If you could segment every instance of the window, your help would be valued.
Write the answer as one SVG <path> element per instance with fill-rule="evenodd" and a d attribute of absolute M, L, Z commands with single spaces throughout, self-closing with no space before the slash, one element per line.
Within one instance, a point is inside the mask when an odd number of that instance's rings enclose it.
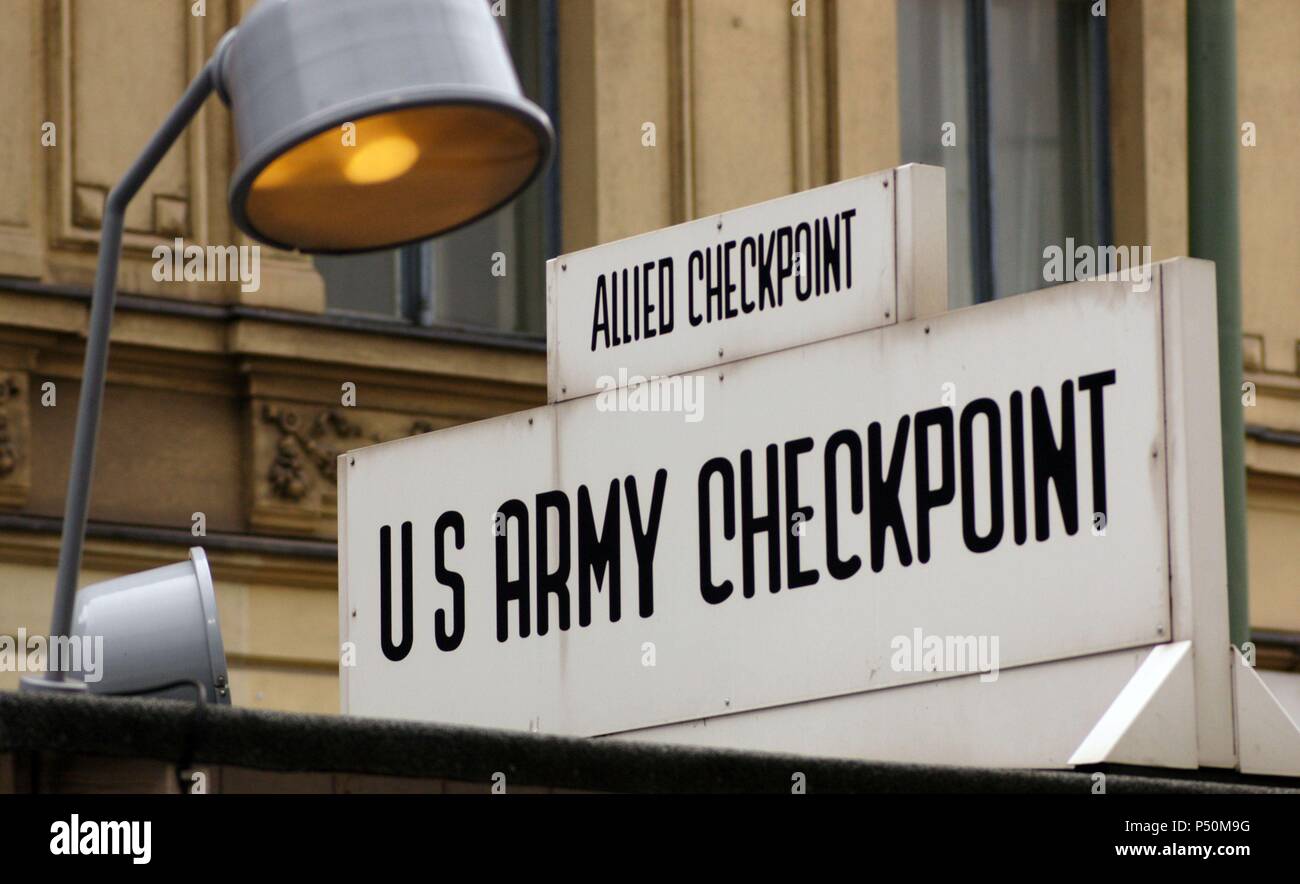
<path fill-rule="evenodd" d="M 1105 17 L 1092 15 L 1089 0 L 900 0 L 898 5 L 901 143 L 903 161 L 942 165 L 947 169 L 950 301 L 957 306 L 1043 287 L 1043 250 L 1050 245 L 1064 247 L 1067 236 L 1079 244 L 1111 245 Z"/>
<path fill-rule="evenodd" d="M 358 256 L 317 256 L 315 264 L 325 281 L 328 311 L 391 318 L 424 326 L 443 325 L 540 335 L 545 333 L 545 261 L 559 253 L 558 163 L 554 162 L 516 201 L 474 224 L 435 240 L 398 249 Z M 508 41 L 524 93 L 558 122 L 555 0 L 529 0 L 507 3 L 507 14 L 498 20 Z"/>

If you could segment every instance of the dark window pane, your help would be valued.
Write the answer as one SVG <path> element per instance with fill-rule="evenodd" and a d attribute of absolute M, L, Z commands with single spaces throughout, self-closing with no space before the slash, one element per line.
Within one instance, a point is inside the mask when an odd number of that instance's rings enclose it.
<path fill-rule="evenodd" d="M 325 281 L 327 308 L 331 310 L 376 314 L 391 317 L 398 315 L 398 277 L 397 250 L 389 250 L 370 254 L 347 256 L 316 256 L 313 262 Z"/>
<path fill-rule="evenodd" d="M 545 260 L 554 256 L 558 238 L 555 165 L 550 173 L 532 184 L 518 199 L 495 213 L 463 229 L 430 242 L 372 256 L 318 258 L 315 264 L 325 279 L 328 309 L 398 317 L 425 325 L 442 324 L 545 334 Z M 556 119 L 554 0 L 507 3 L 507 15 L 498 19 L 509 44 L 524 93 Z"/>
<path fill-rule="evenodd" d="M 559 233 L 550 229 L 558 219 L 551 205 L 555 197 L 554 164 L 550 173 L 539 178 L 513 204 L 465 229 L 432 242 L 427 253 L 432 266 L 432 316 L 435 323 L 481 326 L 540 335 L 545 333 L 545 261 L 553 256 Z M 502 22 L 524 93 L 556 119 L 553 2 L 509 3 Z"/>
<path fill-rule="evenodd" d="M 1039 0 L 993 0 L 989 9 L 993 248 L 994 274 L 998 296 L 1043 289 L 1044 248 L 1053 245 L 1064 247 L 1069 236 L 1078 244 L 1098 245 L 1098 207 L 1094 203 L 1094 184 L 1099 164 L 1092 127 L 1088 38 L 1089 3 L 1069 0 L 1052 3 Z"/>
<path fill-rule="evenodd" d="M 1089 0 L 898 0 L 901 149 L 903 161 L 943 165 L 947 171 L 950 305 L 959 306 L 981 299 L 1043 288 L 1043 250 L 1050 245 L 1064 247 L 1067 236 L 1078 244 L 1109 245 L 1109 188 L 1106 119 L 1104 19 L 1092 19 Z M 955 145 L 945 142 L 945 132 L 955 133 Z"/>
<path fill-rule="evenodd" d="M 967 110 L 966 0 L 899 0 L 898 9 L 901 161 L 943 166 L 946 172 L 949 288 L 951 306 L 964 306 L 973 302 L 971 271 L 970 160 L 968 149 L 971 134 Z"/>

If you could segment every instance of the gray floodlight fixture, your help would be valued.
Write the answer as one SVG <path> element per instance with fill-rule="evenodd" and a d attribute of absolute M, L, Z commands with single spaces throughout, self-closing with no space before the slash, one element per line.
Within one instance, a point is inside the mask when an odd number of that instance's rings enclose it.
<path fill-rule="evenodd" d="M 81 681 L 91 694 L 142 695 L 230 704 L 229 682 L 211 575 L 204 550 L 192 547 L 188 561 L 89 585 L 77 592 L 71 639 L 85 648 L 93 641 L 102 641 L 96 662 L 96 680 L 85 679 L 85 671 L 69 673 L 69 681 Z"/>
<path fill-rule="evenodd" d="M 109 594 L 120 594 L 113 623 L 125 622 L 123 610 L 161 631 L 180 621 L 152 621 L 153 582 L 133 583 L 154 572 L 86 588 L 97 601 L 81 603 L 77 593 L 126 207 L 214 90 L 230 108 L 241 158 L 230 187 L 230 211 L 239 228 L 255 239 L 276 247 L 311 253 L 354 253 L 388 248 L 445 234 L 487 215 L 513 199 L 541 173 L 551 157 L 555 135 L 545 113 L 524 97 L 502 34 L 485 0 L 262 0 L 219 43 L 214 54 L 106 200 L 62 534 L 50 636 L 71 636 L 75 611 L 103 610 Z M 190 681 L 196 672 L 185 655 L 133 655 L 126 671 L 157 667 L 150 684 Z M 84 689 L 85 684 L 51 671 L 43 678 L 22 681 L 28 690 Z M 220 656 L 202 685 L 215 685 L 225 669 L 214 608 L 205 647 Z M 211 578 L 200 552 L 194 566 L 200 600 L 211 596 Z"/>

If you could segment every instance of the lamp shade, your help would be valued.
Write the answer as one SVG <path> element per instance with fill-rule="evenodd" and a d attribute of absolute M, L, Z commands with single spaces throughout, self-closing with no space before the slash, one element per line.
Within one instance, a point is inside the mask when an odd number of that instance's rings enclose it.
<path fill-rule="evenodd" d="M 76 641 L 101 641 L 100 673 L 93 681 L 81 673 L 73 675 L 92 693 L 149 695 L 157 697 L 195 700 L 196 686 L 203 690 L 206 702 L 230 704 L 227 667 L 217 614 L 214 586 L 204 550 L 192 547 L 189 560 L 83 587 L 76 595 L 72 634 Z"/>
<path fill-rule="evenodd" d="M 547 115 L 523 96 L 503 35 L 484 0 L 261 0 L 221 47 L 217 84 L 232 113 L 240 157 L 229 195 L 234 222 L 250 236 L 274 246 L 315 253 L 349 253 L 392 247 L 446 233 L 490 213 L 518 195 L 544 168 L 555 140 Z"/>

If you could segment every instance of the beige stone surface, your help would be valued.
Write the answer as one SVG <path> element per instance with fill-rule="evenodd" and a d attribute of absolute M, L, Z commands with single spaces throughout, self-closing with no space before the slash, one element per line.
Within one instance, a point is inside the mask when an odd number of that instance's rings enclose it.
<path fill-rule="evenodd" d="M 1256 629 L 1300 633 L 1300 554 L 1296 551 L 1300 536 L 1300 497 L 1296 488 L 1278 489 L 1252 483 L 1248 489 L 1248 548 L 1251 573 L 1251 623 Z"/>
<path fill-rule="evenodd" d="M 0 92 L 0 118 L 6 122 L 0 129 L 0 156 L 5 160 L 0 166 L 0 273 L 31 277 L 40 276 L 44 255 L 43 238 L 45 226 L 42 209 L 44 197 L 41 182 L 45 166 L 45 151 L 53 149 L 42 145 L 43 125 L 50 120 L 42 111 L 41 55 L 38 50 L 40 27 L 39 0 L 12 0 L 5 6 L 5 25 L 0 30 L 0 82 L 5 86 Z M 56 127 L 52 134 L 56 144 L 59 133 Z"/>
<path fill-rule="evenodd" d="M 545 401 L 545 359 L 542 353 L 245 317 L 118 310 L 91 517 L 96 520 L 182 532 L 175 543 L 89 540 L 83 578 L 86 582 L 182 560 L 193 513 L 204 512 L 209 532 L 331 540 L 337 503 L 329 459 L 349 447 L 518 410 Z M 808 0 L 800 17 L 789 0 L 562 0 L 559 9 L 563 248 L 581 248 L 897 164 L 899 153 L 896 0 Z M 60 516 L 88 311 L 84 300 L 15 290 L 4 276 L 86 285 L 93 277 L 101 196 L 128 165 L 230 23 L 252 6 L 252 0 L 210 3 L 202 20 L 174 0 L 8 0 L 0 36 L 0 226 L 0 374 L 24 379 L 25 399 L 11 405 L 20 472 L 0 478 L 0 513 Z M 1239 112 L 1256 125 L 1258 144 L 1240 152 L 1244 312 L 1249 374 L 1259 396 L 1247 424 L 1300 433 L 1300 320 L 1299 177 L 1300 80 L 1284 73 L 1300 69 L 1300 2 L 1244 0 L 1238 4 Z M 1116 231 L 1120 244 L 1151 244 L 1155 260 L 1187 252 L 1186 0 L 1111 0 L 1108 12 Z M 236 704 L 328 713 L 338 710 L 336 573 L 333 561 L 282 554 L 210 552 Z M 161 298 L 319 313 L 324 309 L 323 286 L 307 258 L 264 249 L 260 292 L 219 284 L 160 284 L 151 279 L 151 248 L 179 232 L 204 242 L 250 245 L 231 225 L 225 199 L 234 153 L 228 112 L 213 101 L 133 203 L 120 282 L 123 290 Z M 1258 628 L 1300 631 L 1300 448 L 1251 438 L 1248 442 L 1252 619 Z M 0 633 L 47 629 L 58 537 L 0 527 Z M 303 495 L 279 493 L 271 478 L 278 457 L 303 475 Z M 382 785 L 360 779 L 303 785 L 359 792 Z M 39 147 L 40 123 L 57 124 L 57 146 Z M 341 405 L 340 385 L 357 384 L 356 408 Z M 433 782 L 399 787 L 454 790 L 484 786 Z M 55 384 L 57 406 L 40 403 L 44 383 Z M 0 673 L 0 689 L 16 689 L 17 673 Z"/>
<path fill-rule="evenodd" d="M 1258 342 L 1254 368 L 1246 378 L 1256 384 L 1257 404 L 1244 412 L 1247 424 L 1300 434 L 1300 251 L 1295 240 L 1300 227 L 1300 178 L 1293 171 L 1300 162 L 1300 27 L 1300 4 L 1281 0 L 1252 0 L 1237 3 L 1238 121 L 1255 125 L 1255 145 L 1239 147 L 1243 332 Z M 1255 628 L 1300 633 L 1300 463 L 1300 447 L 1248 439 L 1248 538 L 1251 622 Z"/>
<path fill-rule="evenodd" d="M 1108 5 L 1109 91 L 1111 130 L 1113 208 L 1116 245 L 1151 247 L 1153 262 L 1188 254 L 1188 196 L 1186 34 L 1186 0 L 1119 0 Z"/>
<path fill-rule="evenodd" d="M 561 4 L 561 53 L 564 243 L 570 251 L 892 166 L 899 158 L 896 26 L 893 0 L 808 0 L 799 16 L 788 0 L 575 0 Z"/>
<path fill-rule="evenodd" d="M 1300 4 L 1285 0 L 1250 0 L 1238 4 L 1237 52 L 1238 66 L 1238 114 L 1242 123 L 1254 123 L 1256 146 L 1239 148 L 1239 160 L 1242 249 L 1243 330 L 1261 336 L 1263 369 L 1293 376 L 1300 372 L 1297 356 L 1300 339 L 1300 250 L 1295 239 L 1300 228 L 1300 175 L 1294 174 L 1300 160 Z M 1300 402 L 1291 403 L 1291 412 L 1300 421 Z"/>
<path fill-rule="evenodd" d="M 242 662 L 235 658 L 229 662 L 233 704 L 240 706 L 286 711 L 334 714 L 339 711 L 339 690 L 336 672 L 312 667 Z"/>

